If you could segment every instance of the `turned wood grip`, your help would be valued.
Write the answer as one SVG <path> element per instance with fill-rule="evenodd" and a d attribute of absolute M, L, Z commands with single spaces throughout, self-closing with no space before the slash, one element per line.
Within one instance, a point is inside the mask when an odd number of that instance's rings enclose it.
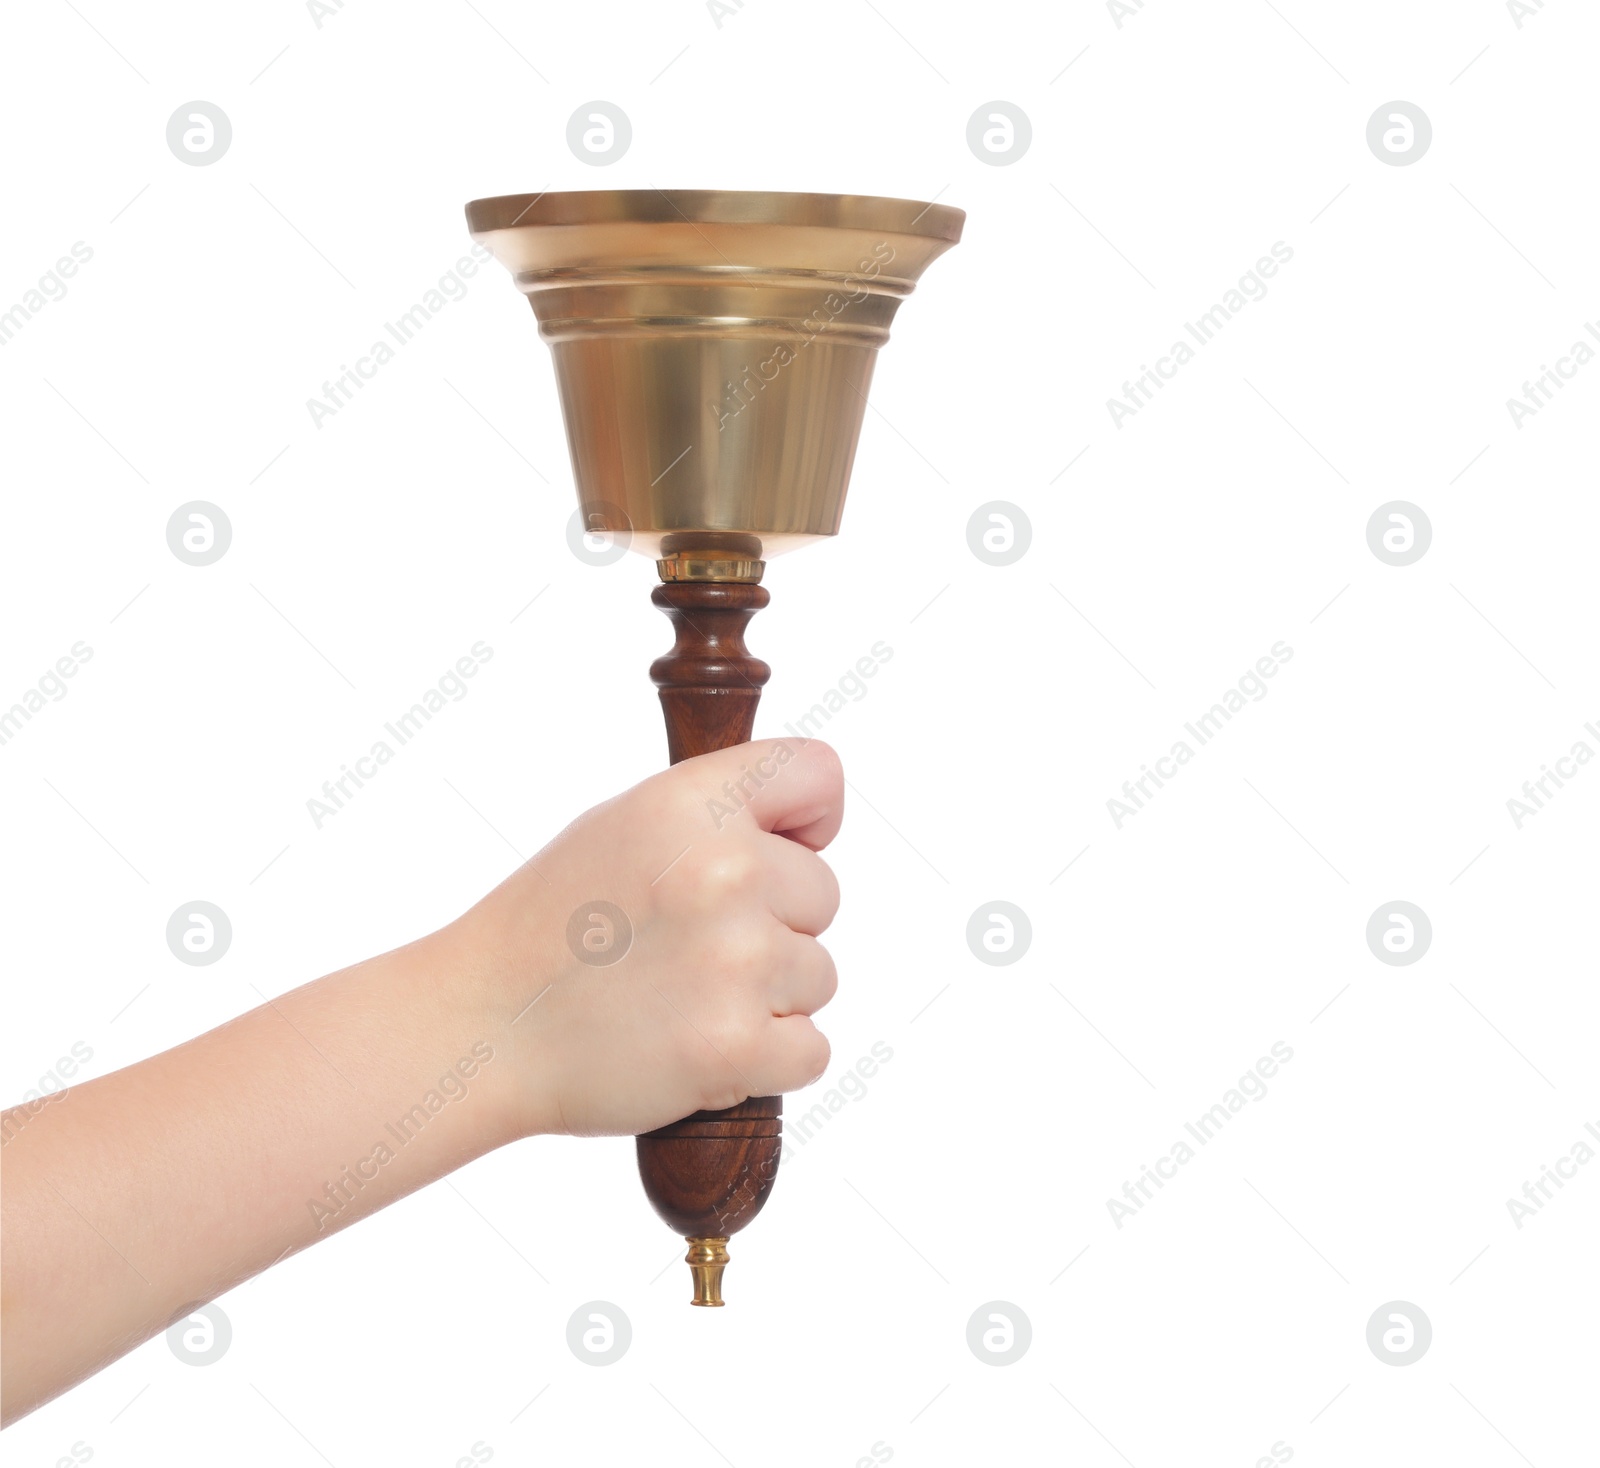
<path fill-rule="evenodd" d="M 690 582 L 661 583 L 651 598 L 670 618 L 676 635 L 673 649 L 653 663 L 650 676 L 658 688 L 666 723 L 671 764 L 750 740 L 761 690 L 771 674 L 768 665 L 750 655 L 743 639 L 748 620 L 769 601 L 769 593 L 756 583 Z M 691 1238 L 726 1237 L 747 1225 L 761 1208 L 775 1178 L 781 1147 L 781 1096 L 753 1097 L 725 1111 L 702 1111 L 636 1138 L 642 1186 L 657 1212 L 677 1232 Z"/>

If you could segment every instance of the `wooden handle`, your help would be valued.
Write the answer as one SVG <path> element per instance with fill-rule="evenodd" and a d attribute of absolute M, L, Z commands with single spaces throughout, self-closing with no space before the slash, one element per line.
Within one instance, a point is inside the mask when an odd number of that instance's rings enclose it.
<path fill-rule="evenodd" d="M 677 637 L 673 649 L 653 663 L 650 676 L 660 691 L 672 763 L 750 740 L 761 690 L 771 674 L 768 665 L 750 655 L 743 640 L 747 621 L 770 600 L 767 590 L 753 583 L 673 582 L 656 586 L 651 600 L 670 617 Z M 781 1096 L 753 1097 L 725 1111 L 703 1111 L 636 1138 L 638 1163 L 645 1192 L 661 1217 L 675 1230 L 695 1243 L 726 1238 L 746 1226 L 760 1210 L 776 1176 L 781 1146 Z M 698 1271 L 696 1303 L 721 1304 L 721 1299 L 700 1299 Z"/>

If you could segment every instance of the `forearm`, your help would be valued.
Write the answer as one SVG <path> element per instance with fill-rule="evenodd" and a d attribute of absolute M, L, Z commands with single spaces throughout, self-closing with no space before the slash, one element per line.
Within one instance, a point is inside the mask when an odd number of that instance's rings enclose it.
<path fill-rule="evenodd" d="M 528 1130 L 528 1115 L 514 1085 L 505 1016 L 485 998 L 448 931 L 306 985 L 166 1053 L 73 1089 L 11 1131 L 3 1150 L 5 1419 L 29 1410 L 169 1325 L 175 1315 Z"/>

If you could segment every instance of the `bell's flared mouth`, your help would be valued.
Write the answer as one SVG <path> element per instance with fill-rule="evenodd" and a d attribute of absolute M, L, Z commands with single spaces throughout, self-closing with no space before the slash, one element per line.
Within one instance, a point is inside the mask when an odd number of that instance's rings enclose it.
<path fill-rule="evenodd" d="M 881 196 L 792 192 L 645 189 L 556 192 L 490 197 L 469 202 L 465 210 L 473 237 L 518 226 L 582 225 L 620 223 L 763 225 L 873 231 L 921 236 L 954 244 L 960 240 L 965 213 L 958 208 Z"/>
<path fill-rule="evenodd" d="M 529 300 L 554 358 L 585 532 L 615 538 L 653 556 L 668 579 L 757 579 L 765 558 L 838 531 L 877 350 L 887 341 L 896 310 L 931 262 L 960 239 L 965 213 L 949 206 L 867 195 L 648 189 L 514 195 L 476 200 L 465 209 L 471 234 L 494 253 Z"/>

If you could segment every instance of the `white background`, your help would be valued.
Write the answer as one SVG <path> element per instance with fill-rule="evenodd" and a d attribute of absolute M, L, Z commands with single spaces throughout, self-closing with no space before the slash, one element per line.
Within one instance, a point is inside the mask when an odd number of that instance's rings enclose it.
<path fill-rule="evenodd" d="M 462 203 L 491 193 L 653 185 L 935 196 L 969 211 L 965 241 L 930 269 L 881 356 L 842 537 L 773 565 L 751 648 L 774 666 L 759 733 L 800 715 L 881 639 L 894 657 L 830 728 L 854 792 L 833 861 L 846 895 L 829 941 L 844 982 L 825 1019 L 839 1073 L 884 1041 L 894 1059 L 788 1162 L 764 1217 L 734 1242 L 726 1311 L 687 1309 L 687 1270 L 637 1187 L 630 1141 L 533 1140 L 494 1155 L 225 1296 L 233 1346 L 202 1371 L 154 1340 L 6 1434 L 7 1461 L 48 1464 L 80 1441 L 103 1463 L 452 1464 L 478 1442 L 505 1461 L 852 1464 L 880 1445 L 902 1463 L 1254 1464 L 1278 1444 L 1302 1464 L 1593 1462 L 1600 1164 L 1588 1166 L 1519 1231 L 1505 1204 L 1597 1122 L 1594 890 L 1600 765 L 1590 765 L 1517 830 L 1505 803 L 1600 720 L 1594 644 L 1597 362 L 1518 429 L 1505 403 L 1600 318 L 1593 207 L 1595 10 L 1558 0 L 1518 27 L 1502 3 L 1149 3 L 1119 26 L 1100 3 L 937 9 L 891 0 L 751 1 L 717 28 L 702 5 L 349 4 L 319 26 L 297 4 L 124 6 L 81 0 L 18 10 L 6 37 L 7 227 L 0 234 L 0 305 L 9 306 L 80 239 L 94 259 L 3 348 L 5 547 L 0 703 L 9 706 L 79 639 L 94 658 L 1 752 L 8 1102 L 81 1041 L 102 1075 L 458 914 L 577 812 L 665 762 L 648 664 L 669 642 L 642 556 L 596 571 L 566 548 L 573 493 L 547 349 L 497 265 L 320 430 L 305 403 L 466 252 Z M 478 639 L 496 654 L 457 703 L 320 832 L 304 803 Z M 1149 406 L 1117 428 L 1105 402 L 1280 240 L 1294 259 Z M 1106 804 L 1278 640 L 1295 654 L 1250 707 L 1119 830 Z M 1294 1051 L 1267 1091 L 1120 1230 L 1106 1205 L 1279 1040 Z M 230 914 L 233 946 L 212 968 L 178 964 L 163 940 L 169 913 L 202 898 Z M 221 562 L 193 569 L 167 550 L 167 517 L 195 498 L 223 506 L 235 538 Z M 1032 948 L 1011 967 L 980 964 L 964 941 L 969 914 L 999 898 L 1030 914 Z M 634 1344 L 615 1366 L 583 1365 L 565 1344 L 571 1311 L 598 1298 L 627 1312 Z M 1025 510 L 1034 541 L 1013 567 L 984 566 L 967 549 L 968 516 L 995 498 Z M 1410 967 L 1380 964 L 1364 940 L 1369 915 L 1398 898 L 1430 915 L 1432 948 Z M 1433 146 L 1412 166 L 1388 167 L 1367 148 L 1367 118 L 1395 98 L 1428 113 Z M 567 150 L 567 118 L 595 98 L 627 111 L 632 148 L 604 169 Z M 168 116 L 198 98 L 232 119 L 227 156 L 189 168 L 166 148 Z M 1426 511 L 1432 548 L 1400 569 L 1368 550 L 1368 516 L 1397 498 Z M 996 98 L 1032 119 L 1027 156 L 991 167 L 967 148 L 968 117 Z M 1368 1317 L 1398 1299 L 1432 1320 L 1429 1353 L 1400 1369 L 1367 1348 Z M 1032 1321 L 1029 1353 L 1000 1369 L 968 1350 L 968 1317 L 997 1299 Z"/>

